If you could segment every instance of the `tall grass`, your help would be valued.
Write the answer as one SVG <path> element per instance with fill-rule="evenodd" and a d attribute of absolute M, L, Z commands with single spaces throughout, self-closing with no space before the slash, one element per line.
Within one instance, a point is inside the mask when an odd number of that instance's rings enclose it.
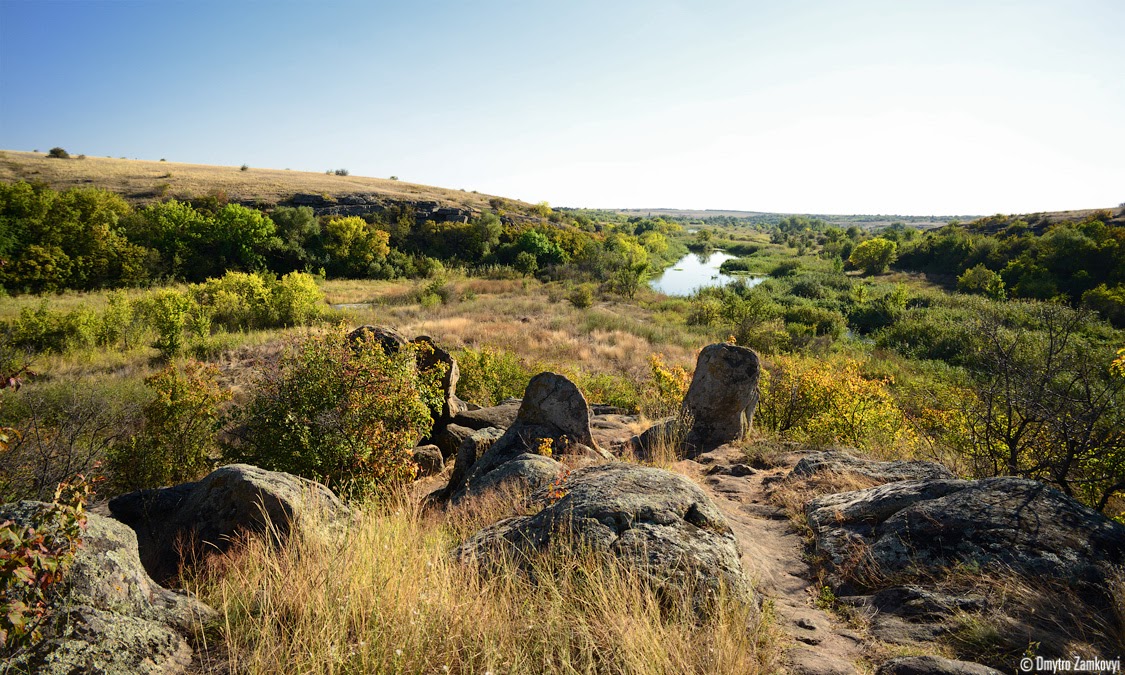
<path fill-rule="evenodd" d="M 248 673 L 298 672 L 303 673 L 435 672 L 472 673 L 776 673 L 779 650 L 769 612 L 723 599 L 709 619 L 700 619 L 692 610 L 689 594 L 670 603 L 643 583 L 637 573 L 572 550 L 557 550 L 531 562 L 530 572 L 504 563 L 487 573 L 453 558 L 451 549 L 486 519 L 478 514 L 454 511 L 443 515 L 425 515 L 403 500 L 366 510 L 341 539 L 314 528 L 280 548 L 252 540 L 189 584 L 220 613 L 209 649 L 224 655 L 223 669 Z"/>

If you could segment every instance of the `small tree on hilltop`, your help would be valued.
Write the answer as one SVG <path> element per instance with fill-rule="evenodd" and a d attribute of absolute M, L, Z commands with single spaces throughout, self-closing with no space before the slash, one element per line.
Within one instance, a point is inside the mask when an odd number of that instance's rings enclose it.
<path fill-rule="evenodd" d="M 70 157 L 69 153 L 64 149 L 60 147 L 54 147 L 48 152 L 48 157 L 52 158 L 56 158 L 67 159 Z"/>

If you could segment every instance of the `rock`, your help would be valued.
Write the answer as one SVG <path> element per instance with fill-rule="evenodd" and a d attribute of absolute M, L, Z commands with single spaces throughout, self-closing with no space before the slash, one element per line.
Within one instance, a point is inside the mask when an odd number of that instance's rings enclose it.
<path fill-rule="evenodd" d="M 801 647 L 789 650 L 786 654 L 786 659 L 788 667 L 788 671 L 794 675 L 855 675 L 857 671 L 852 665 L 841 660 L 828 657 L 822 652 Z"/>
<path fill-rule="evenodd" d="M 456 424 L 448 424 L 443 427 L 435 431 L 430 440 L 432 444 L 436 445 L 440 450 L 444 459 L 447 460 L 452 457 L 455 457 L 464 441 L 474 433 L 474 429 Z"/>
<path fill-rule="evenodd" d="M 447 486 L 441 495 L 445 498 L 449 498 L 457 490 L 462 488 L 476 461 L 486 451 L 503 435 L 503 430 L 491 427 L 475 431 L 468 431 L 456 453 L 455 466 Z"/>
<path fill-rule="evenodd" d="M 876 675 L 1001 675 L 1001 672 L 980 664 L 961 661 L 957 661 L 935 656 L 910 656 L 894 658 L 884 663 L 876 670 Z"/>
<path fill-rule="evenodd" d="M 397 353 L 408 341 L 403 335 L 392 329 L 384 327 L 368 325 L 363 325 L 350 332 L 346 338 L 351 342 L 357 342 L 362 339 L 374 339 L 382 346 L 385 353 L 389 355 Z"/>
<path fill-rule="evenodd" d="M 213 610 L 190 596 L 162 588 L 147 573 L 140 560 L 136 535 L 128 526 L 109 518 L 88 512 L 83 541 L 61 583 L 49 592 L 50 605 L 57 610 L 44 627 L 44 638 L 31 649 L 5 664 L 13 667 L 15 672 L 60 673 L 87 672 L 127 673 L 181 673 L 190 665 L 192 652 L 184 636 L 201 621 L 214 615 Z M 0 521 L 10 520 L 25 526 L 34 524 L 36 517 L 52 507 L 44 502 L 24 502 L 0 506 Z"/>
<path fill-rule="evenodd" d="M 595 552 L 608 554 L 635 568 L 658 591 L 676 594 L 692 588 L 701 607 L 721 588 L 738 599 L 750 600 L 751 592 L 742 569 L 738 543 L 724 517 L 701 489 L 685 477 L 663 470 L 618 462 L 579 469 L 554 488 L 562 493 L 561 499 L 542 488 L 533 499 L 547 505 L 535 515 L 505 519 L 480 530 L 456 550 L 455 555 L 463 561 L 473 560 L 487 567 L 501 557 L 514 553 L 526 562 L 528 554 L 548 549 L 553 543 L 570 546 L 572 536 Z"/>
<path fill-rule="evenodd" d="M 898 461 L 886 462 L 860 458 L 839 450 L 814 453 L 802 458 L 792 470 L 789 477 L 809 477 L 819 472 L 850 473 L 857 474 L 883 483 L 896 481 L 952 479 L 956 476 L 945 466 L 935 462 L 925 461 Z"/>
<path fill-rule="evenodd" d="M 580 443 L 591 447 L 595 446 L 590 427 L 590 412 L 586 400 L 576 385 L 563 376 L 545 371 L 533 377 L 527 387 L 514 423 L 511 428 L 519 427 L 519 433 L 534 433 L 536 438 L 549 438 L 558 439 L 565 436 L 570 442 Z"/>
<path fill-rule="evenodd" d="M 418 472 L 417 477 L 424 477 L 439 474 L 444 470 L 444 464 L 441 450 L 435 445 L 424 445 L 413 448 L 412 457 L 414 461 L 418 466 Z"/>
<path fill-rule="evenodd" d="M 453 417 L 452 423 L 464 427 L 472 429 L 480 429 L 491 427 L 506 429 L 514 424 L 522 403 L 521 399 L 512 399 L 495 406 L 473 410 L 466 410 Z"/>
<path fill-rule="evenodd" d="M 550 440 L 552 452 L 557 456 L 565 455 L 572 450 L 580 450 L 585 446 L 598 451 L 591 434 L 589 410 L 584 397 L 575 385 L 563 376 L 547 372 L 536 375 L 529 383 L 514 422 L 488 449 L 476 457 L 471 469 L 462 474 L 455 470 L 458 483 L 452 479 L 445 493 L 455 502 L 470 494 L 477 494 L 496 485 L 496 481 L 486 478 L 487 474 L 525 453 L 535 454 L 541 440 Z M 538 461 L 530 463 L 526 459 L 519 467 L 531 472 L 518 477 L 533 486 L 542 480 L 549 464 Z M 562 466 L 554 462 L 555 472 L 562 471 Z"/>
<path fill-rule="evenodd" d="M 265 532 L 284 537 L 305 518 L 325 516 L 331 523 L 343 520 L 350 512 L 329 489 L 317 483 L 285 473 L 269 471 L 248 465 L 237 464 L 221 467 L 197 482 L 130 493 L 111 499 L 108 506 L 114 518 L 130 526 L 136 532 L 145 569 L 156 579 L 165 582 L 175 580 L 183 564 L 214 552 L 227 550 L 236 534 L 242 531 Z"/>
<path fill-rule="evenodd" d="M 683 404 L 684 412 L 691 425 L 684 442 L 686 453 L 691 456 L 729 442 L 740 440 L 750 427 L 758 400 L 758 385 L 760 374 L 760 364 L 756 352 L 744 347 L 722 343 L 707 346 L 700 352 L 694 374 Z"/>
<path fill-rule="evenodd" d="M 594 413 L 591 418 L 591 429 L 593 437 L 598 446 L 602 448 L 611 448 L 619 446 L 628 441 L 634 434 L 630 425 L 637 421 L 637 417 L 623 414 L 602 414 Z M 592 413 L 596 409 L 591 407 Z"/>
<path fill-rule="evenodd" d="M 467 484 L 462 496 L 483 494 L 505 485 L 523 492 L 530 492 L 549 484 L 563 473 L 564 467 L 552 458 L 531 453 L 523 453 L 499 465 L 491 471 L 484 473 Z"/>
<path fill-rule="evenodd" d="M 161 623 L 123 614 L 108 612 L 85 606 L 77 606 L 64 611 L 51 620 L 43 640 L 32 647 L 29 651 L 4 664 L 12 668 L 3 672 L 28 672 L 43 675 L 69 675 L 85 673 L 174 675 L 187 672 L 192 663 L 193 651 L 182 635 Z"/>
<path fill-rule="evenodd" d="M 716 464 L 711 466 L 705 474 L 709 476 L 718 475 L 725 475 L 733 477 L 744 477 L 756 474 L 757 470 L 744 463 L 737 463 L 730 465 L 722 465 Z"/>
<path fill-rule="evenodd" d="M 1040 482 L 1016 478 L 996 478 L 977 481 L 955 480 L 911 481 L 892 483 L 860 491 L 822 496 L 805 505 L 809 521 L 816 537 L 816 545 L 836 566 L 844 564 L 859 545 L 866 548 L 870 562 L 885 576 L 920 570 L 940 571 L 959 563 L 983 567 L 998 564 L 1029 577 L 1047 576 L 1067 582 L 1104 583 L 1107 569 L 1125 562 L 1125 528 Z"/>

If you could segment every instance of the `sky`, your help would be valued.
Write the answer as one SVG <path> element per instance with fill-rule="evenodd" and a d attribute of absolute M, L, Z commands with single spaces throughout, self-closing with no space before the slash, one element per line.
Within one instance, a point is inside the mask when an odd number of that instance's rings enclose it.
<path fill-rule="evenodd" d="M 346 168 L 354 175 L 383 177 L 570 207 L 728 209 L 797 213 L 937 215 L 1013 213 L 1115 206 L 1125 201 L 1125 6 L 1122 0 L 775 1 L 641 0 L 343 2 L 339 1 L 0 0 L 0 148 L 14 150 L 64 148 L 73 154 L 313 171 Z"/>

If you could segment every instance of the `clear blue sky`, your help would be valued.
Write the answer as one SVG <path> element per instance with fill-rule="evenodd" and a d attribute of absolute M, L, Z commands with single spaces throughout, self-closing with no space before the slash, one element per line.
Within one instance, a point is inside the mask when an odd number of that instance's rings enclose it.
<path fill-rule="evenodd" d="M 568 206 L 705 208 L 830 213 L 979 214 L 1112 206 L 1125 201 L 1125 5 L 1121 0 L 727 2 L 646 0 L 466 2 L 225 2 L 0 0 L 0 149 L 44 151 L 54 146 L 89 155 L 322 171 L 329 168 Z"/>

